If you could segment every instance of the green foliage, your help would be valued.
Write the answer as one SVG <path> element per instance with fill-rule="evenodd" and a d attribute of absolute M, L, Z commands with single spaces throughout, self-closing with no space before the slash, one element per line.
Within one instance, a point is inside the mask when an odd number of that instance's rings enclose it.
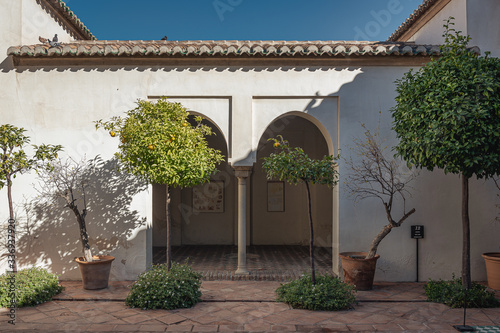
<path fill-rule="evenodd" d="M 431 170 L 435 167 L 443 169 L 447 173 L 460 173 L 469 178 L 475 175 L 479 178 L 490 177 L 500 172 L 500 97 L 500 59 L 487 56 L 481 56 L 466 47 L 470 39 L 449 27 L 454 24 L 448 20 L 444 34 L 445 40 L 440 57 L 431 61 L 416 72 L 412 71 L 406 73 L 402 79 L 397 81 L 397 105 L 391 110 L 394 118 L 394 128 L 400 141 L 396 148 L 398 154 L 411 165 Z"/>
<path fill-rule="evenodd" d="M 29 144 L 30 140 L 23 132 L 27 131 L 23 128 L 19 128 L 8 124 L 0 125 L 0 189 L 7 185 L 15 178 L 17 173 L 22 173 L 40 166 L 40 163 L 53 159 L 62 148 L 60 145 L 55 146 L 51 145 L 47 145 L 33 146 L 35 153 L 33 157 L 29 157 L 24 150 L 25 146 Z"/>
<path fill-rule="evenodd" d="M 51 300 L 53 296 L 58 294 L 65 288 L 59 285 L 57 274 L 55 275 L 42 268 L 33 267 L 31 268 L 18 271 L 15 277 L 16 306 L 19 307 L 30 306 L 34 306 Z M 13 277 L 12 273 L 8 272 L 0 276 L 0 307 L 11 307 L 11 293 L 13 285 L 12 283 Z"/>
<path fill-rule="evenodd" d="M 126 305 L 133 307 L 145 309 L 169 309 L 188 308 L 193 306 L 200 301 L 201 293 L 200 289 L 201 283 L 201 274 L 194 271 L 191 267 L 186 264 L 181 265 L 173 262 L 169 272 L 166 264 L 156 265 L 149 270 L 140 275 L 138 279 L 133 285 L 126 299 Z"/>
<path fill-rule="evenodd" d="M 284 180 L 294 185 L 303 182 L 306 186 L 308 203 L 310 238 L 311 276 L 312 283 L 316 283 L 314 263 L 314 236 L 313 223 L 311 211 L 311 199 L 309 183 L 327 185 L 330 187 L 337 185 L 338 181 L 338 171 L 336 170 L 337 164 L 333 156 L 325 156 L 320 160 L 311 159 L 300 147 L 291 148 L 288 143 L 281 135 L 276 138 L 272 138 L 267 141 L 274 141 L 274 147 L 281 151 L 278 153 L 271 153 L 269 157 L 265 157 L 262 167 L 266 171 L 268 179 L 278 178 L 280 180 Z"/>
<path fill-rule="evenodd" d="M 279 150 L 279 153 L 273 153 L 268 157 L 263 158 L 263 168 L 267 173 L 268 180 L 276 178 L 283 181 L 283 180 L 295 185 L 302 181 L 314 184 L 323 184 L 333 188 L 338 182 L 338 173 L 336 169 L 337 164 L 333 156 L 325 156 L 320 160 L 311 159 L 300 147 L 290 148 L 288 142 L 280 136 L 269 141 L 274 141 L 274 147 Z"/>
<path fill-rule="evenodd" d="M 430 280 L 424 287 L 425 294 L 430 302 L 441 303 L 449 306 L 453 308 L 460 308 L 464 307 L 465 299 L 465 291 L 462 285 L 461 279 L 453 277 L 453 279 L 449 281 L 445 281 L 441 280 L 437 281 Z M 486 286 L 476 283 L 472 283 L 471 288 L 467 292 L 467 308 L 485 308 L 500 307 L 500 301 L 496 299 L 494 293 L 486 290 Z"/>
<path fill-rule="evenodd" d="M 280 286 L 275 292 L 278 296 L 277 301 L 286 303 L 294 308 L 299 309 L 333 311 L 350 309 L 355 302 L 355 289 L 352 285 L 342 282 L 339 278 L 327 275 L 316 277 L 316 283 L 313 284 L 310 276 L 304 276 L 301 278 Z"/>
<path fill-rule="evenodd" d="M 96 128 L 103 128 L 109 131 L 111 136 L 120 139 L 119 152 L 115 154 L 121 164 L 124 171 L 140 177 L 151 183 L 157 183 L 183 187 L 195 186 L 209 180 L 211 174 L 215 172 L 217 164 L 223 160 L 221 153 L 217 150 L 208 147 L 205 136 L 213 134 L 209 126 L 201 124 L 202 118 L 197 116 L 195 126 L 190 125 L 188 121 L 189 112 L 179 103 L 172 103 L 163 98 L 154 103 L 149 101 L 138 101 L 136 108 L 127 112 L 126 117 L 113 117 L 109 122 L 97 121 Z"/>

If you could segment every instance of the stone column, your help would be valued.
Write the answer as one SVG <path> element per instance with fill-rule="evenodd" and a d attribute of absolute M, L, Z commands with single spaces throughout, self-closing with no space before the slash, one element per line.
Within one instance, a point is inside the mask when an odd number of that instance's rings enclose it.
<path fill-rule="evenodd" d="M 235 275 L 245 275 L 249 274 L 246 265 L 246 216 L 247 211 L 246 207 L 247 203 L 247 181 L 251 173 L 252 167 L 246 166 L 234 166 L 235 174 L 238 180 L 238 266 Z"/>

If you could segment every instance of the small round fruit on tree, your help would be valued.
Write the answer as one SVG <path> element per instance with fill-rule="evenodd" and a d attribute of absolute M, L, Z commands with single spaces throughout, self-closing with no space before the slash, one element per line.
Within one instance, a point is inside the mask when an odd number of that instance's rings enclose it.
<path fill-rule="evenodd" d="M 278 142 L 274 143 L 274 147 L 278 148 L 279 146 L 280 148 L 280 144 L 281 143 Z"/>
<path fill-rule="evenodd" d="M 187 127 L 188 125 L 185 121 L 182 125 L 183 127 Z"/>
<path fill-rule="evenodd" d="M 113 131 L 108 132 L 110 133 L 111 137 L 115 137 L 116 135 L 117 134 Z"/>
<path fill-rule="evenodd" d="M 149 150 L 153 150 L 154 149 L 154 145 L 150 144 L 149 143 L 148 148 Z"/>

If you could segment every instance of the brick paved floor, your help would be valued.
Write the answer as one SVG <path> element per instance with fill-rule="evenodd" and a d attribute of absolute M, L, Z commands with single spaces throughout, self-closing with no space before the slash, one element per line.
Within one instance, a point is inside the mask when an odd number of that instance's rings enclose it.
<path fill-rule="evenodd" d="M 310 269 L 309 248 L 302 246 L 248 246 L 247 251 L 247 265 L 250 275 L 246 276 L 236 276 L 234 273 L 237 267 L 237 246 L 216 246 L 185 246 L 172 248 L 172 255 L 175 262 L 183 263 L 188 258 L 192 267 L 203 275 L 203 280 L 249 280 L 286 281 L 300 277 Z M 319 274 L 330 273 L 332 268 L 331 248 L 315 248 L 315 266 Z M 165 248 L 155 246 L 153 253 L 153 263 L 162 263 L 166 262 Z"/>
<path fill-rule="evenodd" d="M 202 301 L 191 309 L 173 310 L 145 310 L 129 308 L 123 303 L 133 281 L 112 281 L 107 289 L 91 291 L 82 289 L 80 281 L 62 281 L 65 291 L 55 297 L 53 301 L 35 307 L 16 309 L 16 326 L 8 324 L 8 309 L 0 309 L 0 332 L 44 332 L 48 333 L 69 332 L 342 332 L 346 331 L 365 332 L 456 332 L 452 326 L 463 322 L 463 309 L 451 309 L 444 305 L 424 302 L 423 283 L 395 283 L 383 282 L 375 283 L 373 291 L 361 291 L 357 293 L 358 304 L 351 310 L 335 312 L 313 311 L 292 309 L 288 305 L 275 302 L 274 291 L 283 279 L 298 277 L 309 268 L 307 248 L 295 247 L 249 247 L 249 268 L 252 273 L 248 281 L 237 280 L 231 274 L 237 261 L 235 247 L 191 247 L 174 249 L 174 259 L 181 262 L 190 256 L 194 268 L 204 274 L 205 278 L 202 284 Z M 500 309 L 469 309 L 466 324 L 480 326 L 500 326 Z M 331 271 L 331 255 L 326 251 L 317 253 L 320 270 Z M 156 254 L 156 259 L 161 261 L 161 252 Z"/>
<path fill-rule="evenodd" d="M 127 308 L 122 300 L 126 297 L 131 282 L 111 282 L 108 289 L 97 291 L 83 291 L 80 282 L 63 281 L 66 291 L 55 300 L 35 307 L 18 309 L 16 313 L 18 324 L 14 326 L 7 324 L 8 309 L 0 309 L 0 332 L 202 332 L 342 332 L 346 331 L 369 332 L 456 332 L 451 326 L 462 323 L 463 309 L 451 309 L 445 305 L 423 302 L 423 283 L 376 283 L 373 291 L 358 292 L 357 298 L 361 301 L 351 310 L 335 312 L 298 310 L 274 301 L 274 291 L 281 283 L 274 281 L 204 281 L 202 285 L 203 301 L 190 309 L 172 310 L 144 310 Z M 468 309 L 467 324 L 481 326 L 500 326 L 500 309 Z"/>

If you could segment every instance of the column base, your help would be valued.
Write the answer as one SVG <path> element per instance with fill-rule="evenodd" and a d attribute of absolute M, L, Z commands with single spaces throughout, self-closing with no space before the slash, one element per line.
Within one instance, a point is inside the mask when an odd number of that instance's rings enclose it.
<path fill-rule="evenodd" d="M 235 275 L 250 275 L 250 272 L 245 268 L 239 268 L 235 271 Z"/>

